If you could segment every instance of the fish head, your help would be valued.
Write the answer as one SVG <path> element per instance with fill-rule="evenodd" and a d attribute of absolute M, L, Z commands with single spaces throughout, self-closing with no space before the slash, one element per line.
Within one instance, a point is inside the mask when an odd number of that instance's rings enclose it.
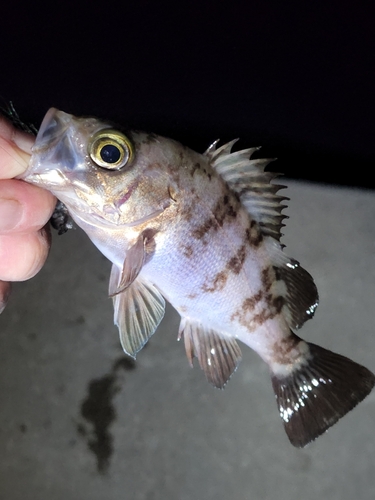
<path fill-rule="evenodd" d="M 163 168 L 166 159 L 163 154 L 163 148 L 155 136 L 140 132 L 125 133 L 108 122 L 89 117 L 77 117 L 51 107 L 41 125 L 33 148 L 29 167 L 21 177 L 25 181 L 49 190 L 67 206 L 73 218 L 83 220 L 87 223 L 104 227 L 115 226 L 134 226 L 153 218 L 162 213 L 170 204 L 167 169 Z"/>

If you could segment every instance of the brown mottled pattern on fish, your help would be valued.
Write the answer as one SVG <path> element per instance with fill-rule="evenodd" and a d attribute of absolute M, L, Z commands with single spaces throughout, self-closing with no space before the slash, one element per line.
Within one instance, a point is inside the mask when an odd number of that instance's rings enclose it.
<path fill-rule="evenodd" d="M 210 293 L 220 291 L 224 288 L 228 277 L 228 272 L 224 271 L 220 271 L 220 272 L 216 274 L 212 281 L 211 287 L 205 283 L 203 284 L 201 288 L 203 292 L 207 292 Z"/>
<path fill-rule="evenodd" d="M 273 354 L 275 361 L 280 363 L 284 363 L 287 358 L 291 364 L 296 360 L 295 359 L 300 357 L 300 353 L 297 348 L 300 343 L 303 342 L 300 338 L 295 335 L 290 336 L 282 339 L 275 345 L 274 349 Z"/>
<path fill-rule="evenodd" d="M 247 242 L 252 246 L 257 247 L 261 244 L 263 240 L 263 236 L 258 225 L 257 226 L 256 221 L 252 220 L 250 224 L 250 227 L 246 229 L 246 234 Z"/>
<path fill-rule="evenodd" d="M 250 158 L 257 148 L 231 152 L 236 140 L 217 148 L 217 141 L 202 155 L 170 139 L 140 132 L 123 133 L 111 124 L 92 118 L 78 118 L 51 108 L 43 121 L 24 180 L 48 189 L 67 206 L 72 217 L 113 264 L 109 288 L 114 307 L 114 320 L 119 330 L 122 348 L 134 358 L 157 328 L 163 316 L 166 297 L 182 316 L 178 338 L 183 338 L 190 363 L 196 357 L 208 380 L 217 387 L 223 387 L 237 368 L 241 358 L 238 340 L 255 350 L 269 366 L 280 415 L 292 445 L 302 447 L 317 437 L 350 410 L 370 392 L 375 382 L 374 374 L 348 359 L 302 340 L 293 331 L 314 315 L 319 299 L 312 277 L 297 262 L 286 255 L 280 242 L 285 198 L 277 193 L 281 187 L 271 182 L 275 175 L 264 170 L 270 161 Z"/>
<path fill-rule="evenodd" d="M 246 254 L 246 246 L 243 244 L 237 251 L 235 255 L 231 257 L 226 266 L 226 268 L 235 274 L 239 274 L 241 271 L 245 260 Z"/>
<path fill-rule="evenodd" d="M 256 332 L 258 328 L 268 321 L 274 319 L 281 311 L 284 304 L 284 298 L 280 296 L 274 296 L 270 293 L 265 293 L 265 290 L 261 289 L 250 297 L 245 298 L 241 305 L 231 316 L 231 320 L 238 323 L 247 329 L 249 333 Z"/>
<path fill-rule="evenodd" d="M 193 256 L 194 252 L 194 250 L 192 246 L 190 245 L 182 245 L 182 251 L 185 257 L 189 258 L 189 259 Z"/>

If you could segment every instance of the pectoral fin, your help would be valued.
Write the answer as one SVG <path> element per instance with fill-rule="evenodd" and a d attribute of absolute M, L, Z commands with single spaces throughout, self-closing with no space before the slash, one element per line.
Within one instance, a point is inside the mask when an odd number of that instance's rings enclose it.
<path fill-rule="evenodd" d="M 111 276 L 109 280 L 109 296 L 111 297 L 127 289 L 133 282 L 141 271 L 147 257 L 149 258 L 155 250 L 155 231 L 151 229 L 145 229 L 138 237 L 135 243 L 127 250 L 125 259 L 122 267 L 121 274 L 117 266 L 112 266 Z"/>
<path fill-rule="evenodd" d="M 141 234 L 133 246 L 128 249 L 121 273 L 120 273 L 118 268 L 113 265 L 110 278 L 109 289 L 109 296 L 112 297 L 115 295 L 120 293 L 129 287 L 137 277 L 143 266 L 145 259 L 146 252 L 145 248 L 147 240 L 145 236 Z"/>
<path fill-rule="evenodd" d="M 197 322 L 183 318 L 181 321 L 179 332 L 179 339 L 183 335 L 187 357 L 192 366 L 194 356 L 197 357 L 201 368 L 205 373 L 207 380 L 216 387 L 223 388 L 231 376 L 237 368 L 241 359 L 241 351 L 235 339 L 230 337 L 226 337 L 213 330 L 207 328 Z"/>
<path fill-rule="evenodd" d="M 114 306 L 114 323 L 118 326 L 121 344 L 125 352 L 134 358 L 153 334 L 163 318 L 165 309 L 165 303 L 164 299 L 157 289 L 149 282 L 143 279 L 138 278 L 122 292 L 118 293 L 112 297 Z M 112 274 L 116 274 L 114 270 Z"/>

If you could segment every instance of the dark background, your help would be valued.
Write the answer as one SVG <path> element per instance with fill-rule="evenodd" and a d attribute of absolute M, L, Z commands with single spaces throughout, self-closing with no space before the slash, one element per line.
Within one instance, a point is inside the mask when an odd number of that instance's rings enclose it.
<path fill-rule="evenodd" d="M 375 156 L 374 140 L 375 132 L 374 7 L 372 2 L 272 2 L 268 0 L 236 2 L 103 2 L 99 3 L 59 2 L 46 9 L 34 3 L 14 3 L 1 12 L 0 48 L 1 64 L 0 94 L 4 100 L 12 100 L 22 119 L 39 124 L 48 108 L 54 106 L 77 115 L 90 114 L 112 119 L 133 128 L 143 129 L 172 137 L 199 151 L 203 151 L 214 139 L 228 140 L 240 136 L 239 148 L 262 145 L 261 155 L 279 158 L 273 168 L 293 178 L 374 188 L 375 182 L 372 178 Z"/>

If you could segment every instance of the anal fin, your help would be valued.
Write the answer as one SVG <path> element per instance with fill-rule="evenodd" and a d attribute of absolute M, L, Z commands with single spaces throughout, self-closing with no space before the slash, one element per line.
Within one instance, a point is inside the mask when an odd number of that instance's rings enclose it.
<path fill-rule="evenodd" d="M 145 280 L 138 277 L 127 289 L 113 296 L 114 314 L 114 323 L 118 326 L 121 344 L 125 353 L 135 358 L 137 352 L 139 352 L 155 331 L 163 318 L 165 309 L 165 303 L 164 299 L 158 290 L 150 283 Z"/>
<path fill-rule="evenodd" d="M 187 357 L 192 366 L 194 357 L 197 357 L 200 367 L 205 373 L 207 380 L 217 388 L 223 388 L 231 376 L 237 368 L 241 359 L 241 351 L 235 339 L 224 335 L 205 327 L 199 323 L 186 318 L 182 318 L 179 331 L 179 339 L 183 335 Z"/>
<path fill-rule="evenodd" d="M 284 424 L 285 430 L 292 445 L 302 448 L 322 434 L 366 397 L 371 391 L 374 386 L 375 380 L 374 374 L 364 367 L 343 356 L 337 354 L 313 344 L 308 343 L 308 352 L 305 362 L 301 364 L 287 376 L 283 377 L 273 374 L 272 382 L 280 414 Z"/>

